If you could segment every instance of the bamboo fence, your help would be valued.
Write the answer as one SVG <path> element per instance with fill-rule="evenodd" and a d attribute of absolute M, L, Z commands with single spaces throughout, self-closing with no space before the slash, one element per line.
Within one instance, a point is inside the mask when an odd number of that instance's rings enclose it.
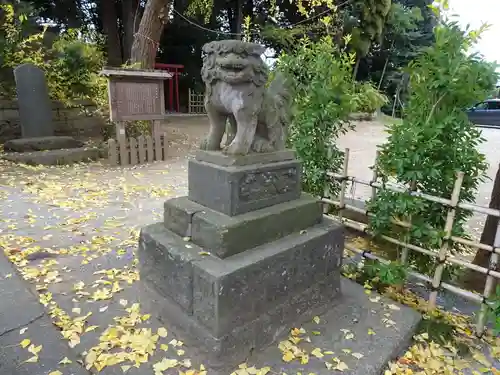
<path fill-rule="evenodd" d="M 122 138 L 117 141 L 113 139 L 108 139 L 108 159 L 110 164 L 115 165 L 120 165 L 124 166 L 129 165 L 134 165 L 148 163 L 155 161 L 159 161 L 166 160 L 168 148 L 167 135 L 161 135 L 157 132 L 153 137 L 149 135 L 145 136 L 142 135 L 136 138 Z"/>
<path fill-rule="evenodd" d="M 383 240 L 402 247 L 400 263 L 407 263 L 409 250 L 426 254 L 438 262 L 434 274 L 429 276 L 410 270 L 409 274 L 415 278 L 431 285 L 431 292 L 429 296 L 428 305 L 430 309 L 435 308 L 439 289 L 443 289 L 477 303 L 481 306 L 476 325 L 476 334 L 481 337 L 485 330 L 488 307 L 487 302 L 491 295 L 495 284 L 495 278 L 500 279 L 500 273 L 496 270 L 498 265 L 500 250 L 500 222 L 497 230 L 493 246 L 488 245 L 460 237 L 452 236 L 451 232 L 453 225 L 457 208 L 468 210 L 478 213 L 500 217 L 500 210 L 490 208 L 464 202 L 459 202 L 460 191 L 464 176 L 461 172 L 457 174 L 452 193 L 450 198 L 437 197 L 416 190 L 416 185 L 415 181 L 407 188 L 390 184 L 382 184 L 379 180 L 375 167 L 371 181 L 362 180 L 348 175 L 349 149 L 345 150 L 343 169 L 340 174 L 331 172 L 326 173 L 330 178 L 341 182 L 341 189 L 337 199 L 326 198 L 328 189 L 325 186 L 325 196 L 320 200 L 324 203 L 335 206 L 338 210 L 339 219 L 349 228 L 374 236 L 367 225 L 343 217 L 343 210 L 347 209 L 369 217 L 373 215 L 366 210 L 346 203 L 346 196 L 347 182 L 364 185 L 371 187 L 371 198 L 375 198 L 378 189 L 385 189 L 396 192 L 405 192 L 410 195 L 447 206 L 448 210 L 444 231 L 443 243 L 438 251 L 425 248 L 401 241 L 395 238 L 384 235 L 380 236 Z M 480 295 L 442 281 L 443 273 L 447 264 L 454 264 L 486 275 L 486 279 L 483 294 Z M 449 253 L 449 247 L 452 242 L 491 252 L 488 268 L 483 267 L 473 264 L 467 260 L 455 256 Z M 345 248 L 358 254 L 367 259 L 377 260 L 383 263 L 388 263 L 389 261 L 373 254 L 369 250 L 362 250 L 350 244 L 346 244 Z M 404 221 L 393 218 L 392 223 L 407 229 L 411 228 L 411 216 Z"/>

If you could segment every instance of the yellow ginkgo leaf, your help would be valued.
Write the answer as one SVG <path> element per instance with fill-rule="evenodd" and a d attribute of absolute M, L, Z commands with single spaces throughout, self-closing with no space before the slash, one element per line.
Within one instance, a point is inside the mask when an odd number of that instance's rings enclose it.
<path fill-rule="evenodd" d="M 357 359 L 360 359 L 364 357 L 364 355 L 360 353 L 352 353 L 351 355 Z"/>
<path fill-rule="evenodd" d="M 25 348 L 29 346 L 31 342 L 31 340 L 29 339 L 25 339 L 23 340 L 22 340 L 20 344 L 22 348 Z"/>
<path fill-rule="evenodd" d="M 168 332 L 164 327 L 160 327 L 157 332 L 158 336 L 162 337 L 163 338 L 167 337 L 168 336 Z"/>
<path fill-rule="evenodd" d="M 36 355 L 32 357 L 25 361 L 25 363 L 36 363 L 38 360 L 38 355 L 37 357 Z"/>
<path fill-rule="evenodd" d="M 336 366 L 334 368 L 335 370 L 343 372 L 344 371 L 349 369 L 349 368 L 344 362 L 340 361 L 341 362 L 338 362 Z"/>
<path fill-rule="evenodd" d="M 121 368 L 124 373 L 128 371 L 131 367 L 130 365 L 124 365 L 122 366 L 121 367 Z"/>
<path fill-rule="evenodd" d="M 92 326 L 88 326 L 85 330 L 86 333 L 89 332 L 93 331 L 99 327 L 95 325 Z"/>
<path fill-rule="evenodd" d="M 321 350 L 320 348 L 315 348 L 315 349 L 311 351 L 311 354 L 316 357 L 319 358 L 325 357 L 324 356 L 324 355 Z"/>
<path fill-rule="evenodd" d="M 69 357 L 65 357 L 58 363 L 63 365 L 70 364 L 73 362 L 67 358 Z"/>
<path fill-rule="evenodd" d="M 63 373 L 61 371 L 57 370 L 51 372 L 47 375 L 63 375 Z"/>
<path fill-rule="evenodd" d="M 319 316 L 314 316 L 313 321 L 317 324 L 321 323 L 320 322 L 320 320 Z"/>
<path fill-rule="evenodd" d="M 28 349 L 28 351 L 35 355 L 39 355 L 38 354 L 42 349 L 42 345 L 36 346 L 32 344 L 31 344 Z"/>
<path fill-rule="evenodd" d="M 286 351 L 283 355 L 282 359 L 283 359 L 284 362 L 291 362 L 294 358 L 295 360 L 295 355 L 290 351 Z"/>

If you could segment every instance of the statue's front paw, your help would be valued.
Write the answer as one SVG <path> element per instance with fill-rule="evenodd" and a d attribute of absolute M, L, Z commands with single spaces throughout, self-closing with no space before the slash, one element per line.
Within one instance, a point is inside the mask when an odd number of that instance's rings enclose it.
<path fill-rule="evenodd" d="M 272 152 L 275 150 L 274 149 L 270 142 L 264 139 L 258 138 L 256 138 L 253 143 L 252 145 L 252 149 L 254 152 L 261 153 L 267 153 Z"/>
<path fill-rule="evenodd" d="M 216 151 L 220 150 L 220 144 L 218 145 L 213 142 L 211 142 L 209 138 L 203 139 L 199 146 L 201 150 L 212 151 Z"/>
<path fill-rule="evenodd" d="M 226 154 L 231 155 L 244 155 L 248 154 L 248 148 L 238 143 L 232 142 L 230 145 L 225 148 L 223 152 Z"/>
<path fill-rule="evenodd" d="M 202 150 L 207 150 L 207 147 L 208 143 L 206 139 L 203 139 L 200 143 L 199 148 Z"/>

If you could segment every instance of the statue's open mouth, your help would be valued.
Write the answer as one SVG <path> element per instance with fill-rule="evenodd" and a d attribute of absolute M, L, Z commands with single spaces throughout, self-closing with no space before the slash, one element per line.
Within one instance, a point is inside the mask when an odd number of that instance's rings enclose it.
<path fill-rule="evenodd" d="M 237 73 L 237 72 L 241 72 L 245 67 L 246 66 L 238 65 L 225 65 L 221 67 L 225 70 L 225 71 Z"/>
<path fill-rule="evenodd" d="M 234 55 L 228 55 L 230 56 L 221 57 L 217 58 L 217 64 L 224 70 L 229 73 L 237 73 L 243 71 L 247 66 L 248 65 L 245 60 L 238 57 Z"/>

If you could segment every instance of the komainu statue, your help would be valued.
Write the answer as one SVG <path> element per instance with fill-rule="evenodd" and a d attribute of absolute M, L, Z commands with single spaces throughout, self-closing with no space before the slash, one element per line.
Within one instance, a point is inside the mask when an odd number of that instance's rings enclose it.
<path fill-rule="evenodd" d="M 210 129 L 207 137 L 201 145 L 202 149 L 211 151 L 220 150 L 223 136 L 226 130 L 226 123 L 229 119 L 227 139 L 224 152 L 231 155 L 243 155 L 253 152 L 271 152 L 284 149 L 287 135 L 290 105 L 290 97 L 283 76 L 277 74 L 268 85 L 269 70 L 260 56 L 266 48 L 257 44 L 235 40 L 223 40 L 208 43 L 203 46 L 204 57 L 202 72 L 202 78 L 206 85 L 205 100 L 205 106 L 210 123 Z"/>

